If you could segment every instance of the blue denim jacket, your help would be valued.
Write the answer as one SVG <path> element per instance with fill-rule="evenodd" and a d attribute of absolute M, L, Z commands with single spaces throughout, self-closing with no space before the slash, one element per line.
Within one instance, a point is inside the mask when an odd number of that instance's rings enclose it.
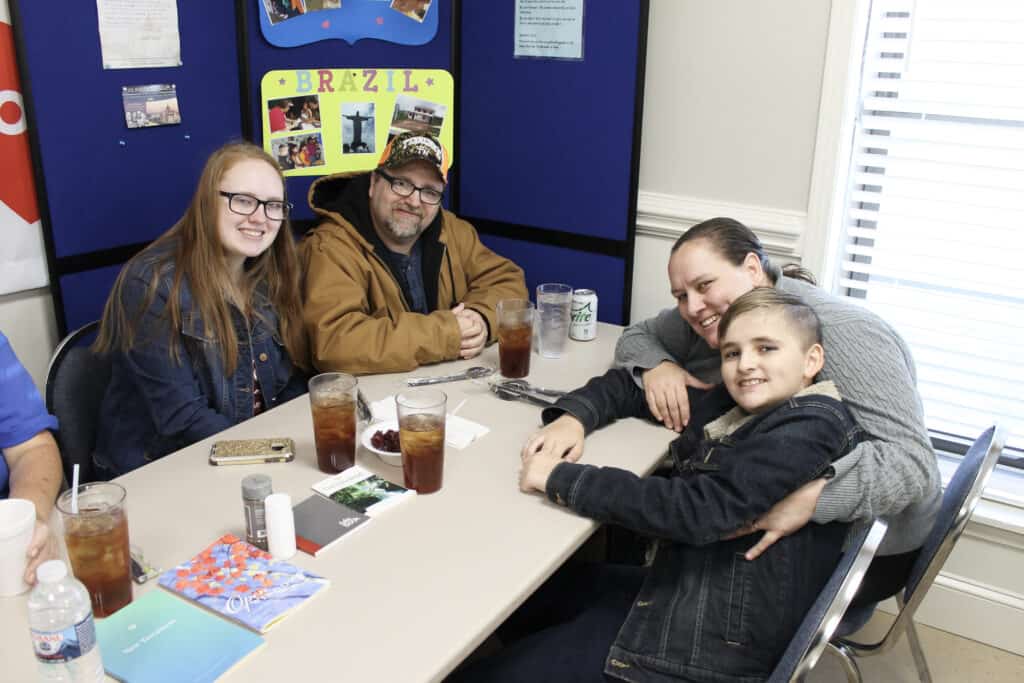
<path fill-rule="evenodd" d="M 608 655 L 605 674 L 628 681 L 760 681 L 768 676 L 839 559 L 849 524 L 809 525 L 776 543 L 754 562 L 742 557 L 753 543 L 752 536 L 725 541 L 719 539 L 758 517 L 793 490 L 827 473 L 831 462 L 849 452 L 864 436 L 841 401 L 824 395 L 797 396 L 768 412 L 751 417 L 731 433 L 716 439 L 704 438 L 704 427 L 734 405 L 721 385 L 703 397 L 691 396 L 691 422 L 671 447 L 674 469 L 671 476 L 640 478 L 625 470 L 561 463 L 553 471 L 546 490 L 550 498 L 588 517 L 621 525 L 659 538 L 658 552 L 629 615 Z M 626 371 L 617 368 L 558 401 L 555 408 L 544 410 L 545 423 L 566 411 L 581 419 L 587 432 L 620 416 L 650 417 L 643 394 Z"/>
<path fill-rule="evenodd" d="M 237 337 L 238 359 L 236 370 L 226 377 L 219 347 L 206 331 L 197 306 L 193 303 L 187 279 L 179 290 L 183 318 L 180 329 L 171 330 L 165 310 L 173 280 L 173 266 L 163 267 L 153 301 L 138 320 L 133 348 L 127 352 L 113 351 L 111 379 L 101 406 L 95 460 L 98 466 L 115 474 L 124 473 L 254 416 L 254 366 L 267 410 L 305 392 L 306 376 L 293 364 L 280 338 L 277 315 L 263 291 L 256 291 L 252 320 L 248 321 L 233 307 L 232 312 Z M 130 317 L 142 307 L 156 261 L 156 254 L 130 262 L 122 296 Z M 178 360 L 170 356 L 172 344 L 178 349 Z"/>

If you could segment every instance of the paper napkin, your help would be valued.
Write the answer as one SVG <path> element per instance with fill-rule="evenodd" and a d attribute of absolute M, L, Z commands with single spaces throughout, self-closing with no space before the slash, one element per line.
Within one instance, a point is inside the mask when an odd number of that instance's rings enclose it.
<path fill-rule="evenodd" d="M 446 415 L 445 440 L 447 444 L 457 449 L 463 449 L 476 440 L 489 432 L 489 428 L 480 424 L 457 415 Z M 397 420 L 397 408 L 394 395 L 392 395 L 371 403 L 371 411 L 373 415 L 374 421 Z"/>

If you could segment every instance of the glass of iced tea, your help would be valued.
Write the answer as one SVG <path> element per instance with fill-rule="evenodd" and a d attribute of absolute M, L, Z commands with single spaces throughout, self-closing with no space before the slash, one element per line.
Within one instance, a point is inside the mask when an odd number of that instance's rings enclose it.
<path fill-rule="evenodd" d="M 399 394 L 396 399 L 399 427 L 399 436 L 405 486 L 422 494 L 437 492 L 442 486 L 445 442 L 446 394 L 440 390 L 429 388 L 409 390 Z"/>
<path fill-rule="evenodd" d="M 98 482 L 80 485 L 77 490 L 77 511 L 72 507 L 72 490 L 65 491 L 57 500 L 57 508 L 61 513 L 67 550 L 73 573 L 86 587 L 90 596 L 95 617 L 107 617 L 132 601 L 131 561 L 126 506 L 126 490 L 114 482 Z"/>
<path fill-rule="evenodd" d="M 314 376 L 308 382 L 318 466 L 321 472 L 333 474 L 351 467 L 355 461 L 357 435 L 356 400 L 358 383 L 356 378 L 346 373 L 324 373 Z"/>
<path fill-rule="evenodd" d="M 531 346 L 533 334 L 534 308 L 532 303 L 525 299 L 506 299 L 499 301 L 497 308 L 500 370 L 501 375 L 507 378 L 523 378 L 529 374 Z"/>

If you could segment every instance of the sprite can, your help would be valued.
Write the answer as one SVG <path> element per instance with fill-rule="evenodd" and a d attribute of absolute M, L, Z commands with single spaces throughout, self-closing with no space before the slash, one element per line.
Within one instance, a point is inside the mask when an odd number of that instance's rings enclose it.
<path fill-rule="evenodd" d="M 575 340 L 584 341 L 592 340 L 596 337 L 597 325 L 597 309 L 598 301 L 596 293 L 590 289 L 577 289 L 573 291 L 571 314 L 570 337 Z"/>

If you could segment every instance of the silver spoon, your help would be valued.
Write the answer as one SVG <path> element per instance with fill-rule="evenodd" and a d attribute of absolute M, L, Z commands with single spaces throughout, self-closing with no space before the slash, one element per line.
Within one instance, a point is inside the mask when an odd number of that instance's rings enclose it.
<path fill-rule="evenodd" d="M 482 366 L 473 366 L 462 372 L 453 374 L 434 377 L 411 378 L 407 380 L 407 386 L 420 386 L 469 379 L 477 379 L 487 377 L 494 373 L 494 368 Z"/>

